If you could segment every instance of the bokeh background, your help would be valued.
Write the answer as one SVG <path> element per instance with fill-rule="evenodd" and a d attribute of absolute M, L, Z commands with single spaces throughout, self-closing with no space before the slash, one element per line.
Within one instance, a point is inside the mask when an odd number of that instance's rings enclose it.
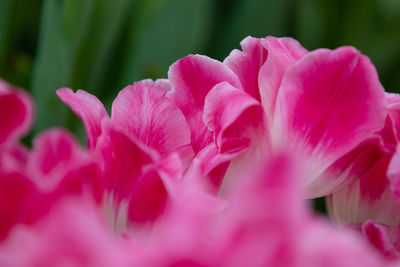
<path fill-rule="evenodd" d="M 190 53 L 198 53 L 222 60 L 235 48 L 239 48 L 239 42 L 248 35 L 263 37 L 269 35 L 295 37 L 309 50 L 321 47 L 334 48 L 343 45 L 353 45 L 370 57 L 377 68 L 382 82 L 387 91 L 400 90 L 400 0 L 276 0 L 272 1 L 264 0 L 0 0 L 0 76 L 12 83 L 29 91 L 35 99 L 37 112 L 35 127 L 27 142 L 35 133 L 51 126 L 64 126 L 75 132 L 84 143 L 83 128 L 76 118 L 55 95 L 55 90 L 66 86 L 75 89 L 84 89 L 98 96 L 108 107 L 120 89 L 129 84 L 140 79 L 166 77 L 169 65 L 178 59 Z"/>

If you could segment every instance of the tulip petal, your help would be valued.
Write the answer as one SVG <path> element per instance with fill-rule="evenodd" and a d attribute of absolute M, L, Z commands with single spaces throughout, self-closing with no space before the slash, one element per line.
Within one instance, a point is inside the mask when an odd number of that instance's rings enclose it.
<path fill-rule="evenodd" d="M 261 101 L 268 118 L 271 124 L 273 118 L 276 101 L 278 93 L 285 71 L 302 57 L 309 52 L 301 46 L 299 42 L 291 38 L 277 38 L 270 36 L 265 38 L 263 44 L 264 48 L 267 52 L 268 56 L 265 61 L 265 62 L 259 70 L 258 81 L 260 93 Z"/>
<path fill-rule="evenodd" d="M 314 175 L 306 182 L 310 190 L 309 196 L 313 197 L 325 195 L 332 192 L 337 188 L 329 186 L 322 188 L 313 189 L 313 183 L 320 183 L 317 178 L 328 166 L 353 149 L 360 143 L 370 137 L 375 132 L 383 128 L 387 112 L 384 90 L 379 82 L 376 71 L 370 60 L 351 47 L 344 47 L 333 51 L 325 49 L 317 50 L 308 54 L 287 70 L 283 78 L 277 101 L 274 124 L 275 128 L 274 139 L 278 146 L 291 145 L 295 152 L 307 157 L 312 165 Z"/>
<path fill-rule="evenodd" d="M 125 247 L 123 241 L 115 238 L 108 230 L 96 206 L 81 199 L 70 198 L 59 201 L 55 207 L 33 227 L 26 227 L 22 225 L 18 225 L 10 234 L 9 238 L 0 244 L 0 263 L 1 267 L 23 266 L 81 266 L 94 267 L 119 266 L 128 266 L 130 251 L 129 247 Z"/>
<path fill-rule="evenodd" d="M 188 161 L 193 157 L 193 153 L 190 141 L 190 131 L 187 125 L 185 118 L 180 110 L 165 96 L 166 90 L 149 79 L 141 82 L 137 82 L 132 86 L 128 86 L 121 91 L 113 103 L 111 121 L 115 129 L 136 140 L 137 140 L 159 152 L 161 156 L 165 157 L 174 152 L 178 152 L 184 161 Z"/>
<path fill-rule="evenodd" d="M 107 186 L 114 195 L 118 201 L 129 196 L 135 183 L 143 173 L 143 168 L 151 164 L 159 159 L 158 153 L 150 148 L 145 146 L 139 142 L 112 128 L 111 124 L 107 121 L 103 121 L 102 128 L 102 134 L 98 141 L 98 152 L 102 160 L 101 161 L 104 166 L 102 166 L 103 169 L 107 178 Z"/>
<path fill-rule="evenodd" d="M 331 195 L 327 199 L 328 210 L 331 218 L 339 224 L 360 223 L 370 219 L 378 223 L 394 226 L 400 222 L 400 204 L 390 189 L 389 182 L 386 176 L 387 168 L 391 158 L 391 154 L 383 154 L 378 162 L 358 179 Z"/>
<path fill-rule="evenodd" d="M 38 177 L 42 178 L 48 175 L 57 169 L 64 170 L 68 164 L 79 162 L 82 159 L 77 159 L 76 157 L 80 156 L 79 154 L 84 152 L 79 150 L 78 144 L 70 134 L 62 129 L 53 129 L 41 133 L 41 134 L 34 139 L 33 150 L 29 159 L 30 171 L 36 172 Z"/>
<path fill-rule="evenodd" d="M 13 225 L 19 222 L 24 211 L 28 207 L 26 207 L 29 202 L 30 195 L 34 193 L 36 189 L 35 185 L 29 179 L 23 175 L 18 173 L 9 173 L 7 174 L 0 174 L 0 240 L 6 237 Z"/>
<path fill-rule="evenodd" d="M 158 174 L 155 170 L 146 173 L 139 178 L 132 189 L 130 198 L 128 214 L 128 218 L 131 222 L 138 223 L 152 222 L 162 213 L 166 206 L 168 194 L 164 184 Z"/>
<path fill-rule="evenodd" d="M 212 133 L 208 131 L 202 120 L 202 112 L 206 95 L 215 85 L 221 82 L 226 81 L 237 88 L 241 88 L 240 82 L 232 70 L 220 62 L 204 56 L 196 55 L 190 55 L 174 63 L 170 68 L 168 74 L 169 79 L 172 85 L 173 90 L 168 95 L 175 103 L 185 116 L 191 131 L 191 141 L 195 154 L 211 142 L 212 138 Z"/>
<path fill-rule="evenodd" d="M 216 194 L 219 190 L 226 172 L 231 161 L 234 158 L 242 152 L 240 150 L 235 153 L 226 153 L 220 154 L 215 144 L 211 143 L 197 154 L 186 172 L 184 176 L 184 180 L 188 182 L 196 185 L 200 187 L 204 187 L 204 190 L 211 193 Z"/>
<path fill-rule="evenodd" d="M 62 129 L 52 129 L 43 132 L 33 140 L 34 145 L 27 164 L 27 172 L 38 187 L 45 193 L 53 194 L 57 198 L 63 195 L 68 194 L 77 195 L 88 194 L 98 201 L 102 198 L 104 187 L 103 181 L 100 176 L 100 172 L 99 167 L 92 156 L 81 149 L 76 140 L 67 132 Z"/>
<path fill-rule="evenodd" d="M 245 92 L 234 87 L 227 82 L 223 82 L 218 84 L 210 91 L 205 100 L 203 116 L 203 120 L 208 129 L 215 132 L 215 142 L 220 153 L 224 153 L 228 151 L 239 151 L 247 148 L 252 138 L 255 133 L 266 133 L 262 130 L 263 120 L 263 110 L 259 102 Z"/>
<path fill-rule="evenodd" d="M 323 172 L 315 181 L 312 188 L 315 191 L 324 191 L 324 188 L 340 188 L 359 178 L 376 164 L 385 154 L 385 147 L 383 142 L 381 136 L 377 135 L 363 142 L 348 153 L 338 159 L 325 170 Z M 305 187 L 304 191 L 306 192 L 310 190 L 310 188 Z"/>
<path fill-rule="evenodd" d="M 67 88 L 62 88 L 57 90 L 57 94 L 62 101 L 71 108 L 76 115 L 81 119 L 85 127 L 87 138 L 87 144 L 89 149 L 93 149 L 96 147 L 97 139 L 101 133 L 101 123 L 102 119 L 108 117 L 108 115 L 102 103 L 94 96 L 83 90 L 78 90 L 75 94 L 71 89 Z"/>
<path fill-rule="evenodd" d="M 397 144 L 397 149 L 392 158 L 388 167 L 387 174 L 388 178 L 390 182 L 390 186 L 392 191 L 398 199 L 399 202 L 400 200 L 400 143 L 398 146 Z"/>
<path fill-rule="evenodd" d="M 20 137 L 25 134 L 30 130 L 33 119 L 33 104 L 31 99 L 28 94 L 21 90 L 16 89 L 12 87 L 0 78 L 0 145 L 6 143 L 10 141 L 14 141 Z"/>
<path fill-rule="evenodd" d="M 375 223 L 370 220 L 368 220 L 362 224 L 361 228 L 362 232 L 369 242 L 384 254 L 387 258 L 392 259 L 398 258 L 400 256 L 400 252 L 398 248 L 399 239 L 400 235 L 399 227 L 397 226 L 393 227 L 389 227 L 384 225 Z"/>
<path fill-rule="evenodd" d="M 255 38 L 251 37 L 247 37 L 240 42 L 243 51 L 241 51 L 236 49 L 231 52 L 229 56 L 222 62 L 233 70 L 240 80 L 243 90 L 258 101 L 261 101 L 260 94 L 259 85 L 258 81 L 259 71 L 261 67 L 264 63 L 267 57 L 268 51 L 262 46 L 263 39 Z"/>
<path fill-rule="evenodd" d="M 143 173 L 143 174 L 136 182 L 131 192 L 128 209 L 128 218 L 131 223 L 138 224 L 153 222 L 163 214 L 169 200 L 174 197 L 178 188 L 176 183 L 180 182 L 182 171 L 182 163 L 177 153 L 173 153 L 168 157 L 156 163 Z"/>

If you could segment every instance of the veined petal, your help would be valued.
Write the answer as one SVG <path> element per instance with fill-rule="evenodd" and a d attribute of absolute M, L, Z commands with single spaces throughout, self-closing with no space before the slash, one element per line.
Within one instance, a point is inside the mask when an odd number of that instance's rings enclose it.
<path fill-rule="evenodd" d="M 263 49 L 266 50 L 268 55 L 265 62 L 259 70 L 258 81 L 260 93 L 261 101 L 270 123 L 272 123 L 278 93 L 285 71 L 302 57 L 309 52 L 301 46 L 299 42 L 291 38 L 277 38 L 270 36 L 265 38 L 262 43 L 263 45 Z"/>
<path fill-rule="evenodd" d="M 264 134 L 267 132 L 263 130 L 263 110 L 259 102 L 245 92 L 234 87 L 227 82 L 223 82 L 218 84 L 210 91 L 205 100 L 203 116 L 203 121 L 210 131 L 215 132 L 215 142 L 220 153 L 224 153 L 228 151 L 233 151 L 246 149 L 249 145 L 254 134 Z"/>
<path fill-rule="evenodd" d="M 260 93 L 258 79 L 259 75 L 259 71 L 261 67 L 264 63 L 268 55 L 268 51 L 263 47 L 262 42 L 265 40 L 251 37 L 247 37 L 240 42 L 243 51 L 241 51 L 236 49 L 231 52 L 229 56 L 225 59 L 223 63 L 232 69 L 240 80 L 243 90 L 257 100 L 261 102 Z"/>
<path fill-rule="evenodd" d="M 114 101 L 112 107 L 112 112 L 111 121 L 115 129 L 134 139 L 139 141 L 157 151 L 164 157 L 174 152 L 178 152 L 184 161 L 189 161 L 193 156 L 193 151 L 191 146 L 190 131 L 184 116 L 180 110 L 165 95 L 166 89 L 158 85 L 157 83 L 150 80 L 146 80 L 141 82 L 137 82 L 123 89 Z"/>
<path fill-rule="evenodd" d="M 385 143 L 381 135 L 377 134 L 369 139 L 364 141 L 348 153 L 338 159 L 327 168 L 323 172 L 316 180 L 313 184 L 311 188 L 305 184 L 304 189 L 306 194 L 313 191 L 318 192 L 324 191 L 327 188 L 341 188 L 346 185 L 359 178 L 371 168 L 383 157 L 385 153 L 389 153 L 393 150 L 386 151 L 386 147 L 389 147 Z M 390 127 L 390 125 L 386 125 L 385 128 Z"/>
<path fill-rule="evenodd" d="M 103 119 L 109 117 L 102 103 L 94 96 L 83 90 L 78 90 L 75 94 L 71 89 L 67 88 L 61 88 L 56 91 L 57 94 L 64 103 L 70 107 L 73 111 L 82 121 L 85 127 L 87 138 L 88 148 L 93 149 L 96 147 L 97 139 L 101 133 L 101 122 Z"/>
<path fill-rule="evenodd" d="M 327 199 L 328 210 L 331 218 L 339 224 L 361 223 L 369 219 L 379 223 L 394 226 L 400 222 L 400 204 L 390 189 L 390 185 L 386 176 L 387 168 L 391 158 L 391 154 L 383 154 L 378 162 L 358 179 L 331 195 Z"/>
<path fill-rule="evenodd" d="M 221 82 L 226 81 L 237 88 L 241 88 L 240 82 L 232 70 L 220 62 L 204 56 L 196 55 L 190 55 L 174 63 L 169 69 L 168 76 L 173 89 L 168 95 L 183 113 L 188 123 L 191 133 L 191 140 L 193 148 L 196 153 L 210 143 L 212 139 L 212 133 L 208 131 L 202 120 L 202 114 L 205 98 L 209 91 L 217 84 Z"/>
<path fill-rule="evenodd" d="M 21 90 L 14 88 L 1 79 L 0 80 L 0 145 L 11 141 L 12 142 L 28 132 L 30 130 L 33 120 L 33 104 L 31 99 L 28 94 Z"/>
<path fill-rule="evenodd" d="M 354 148 L 363 141 L 371 137 L 373 133 L 379 131 L 384 125 L 387 113 L 386 102 L 383 88 L 379 82 L 376 71 L 370 60 L 351 47 L 343 47 L 333 51 L 325 49 L 320 49 L 309 53 L 286 71 L 278 94 L 274 124 L 274 141 L 278 146 L 285 146 L 289 144 L 294 151 L 308 158 L 315 174 L 305 183 L 312 189 L 314 183 L 318 183 L 317 177 L 331 164 Z M 309 193 L 309 198 L 328 194 L 337 189 L 327 186 Z"/>

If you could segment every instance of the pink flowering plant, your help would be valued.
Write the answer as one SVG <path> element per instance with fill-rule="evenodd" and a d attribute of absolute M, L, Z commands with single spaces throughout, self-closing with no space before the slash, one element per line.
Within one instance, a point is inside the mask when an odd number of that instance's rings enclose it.
<path fill-rule="evenodd" d="M 233 50 L 223 62 L 201 55 L 190 55 L 177 61 L 170 66 L 167 79 L 139 81 L 122 89 L 114 100 L 109 115 L 99 98 L 85 91 L 62 88 L 57 90 L 57 96 L 81 119 L 86 131 L 87 148 L 82 148 L 71 133 L 59 128 L 44 131 L 34 138 L 32 149 L 27 147 L 19 141 L 31 128 L 34 115 L 34 108 L 30 96 L 0 79 L 0 266 L 283 266 L 399 266 L 400 255 L 400 95 L 386 93 L 379 81 L 376 70 L 369 58 L 352 47 L 309 51 L 294 39 L 269 37 L 263 38 L 246 37 L 241 43 L 242 50 Z M 330 220 L 314 213 L 310 207 L 309 199 L 326 196 Z"/>

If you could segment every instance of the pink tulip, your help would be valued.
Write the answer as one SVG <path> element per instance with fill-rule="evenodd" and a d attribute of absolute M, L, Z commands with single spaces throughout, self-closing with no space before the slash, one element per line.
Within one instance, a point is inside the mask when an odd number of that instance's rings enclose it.
<path fill-rule="evenodd" d="M 116 223 L 121 220 L 117 218 L 128 218 L 130 223 L 141 224 L 153 221 L 162 214 L 165 204 L 170 198 L 170 193 L 164 179 L 179 179 L 184 167 L 188 165 L 193 156 L 193 151 L 190 142 L 190 132 L 183 114 L 165 95 L 169 89 L 168 82 L 162 80 L 155 82 L 146 80 L 126 87 L 119 94 L 113 103 L 111 118 L 109 118 L 101 102 L 95 97 L 84 91 L 79 90 L 74 94 L 71 89 L 63 88 L 56 92 L 62 100 L 70 106 L 83 121 L 87 132 L 88 142 L 88 148 L 96 153 L 106 181 L 106 189 L 109 200 L 104 200 L 112 206 Z M 180 157 L 174 157 L 175 152 Z"/>

